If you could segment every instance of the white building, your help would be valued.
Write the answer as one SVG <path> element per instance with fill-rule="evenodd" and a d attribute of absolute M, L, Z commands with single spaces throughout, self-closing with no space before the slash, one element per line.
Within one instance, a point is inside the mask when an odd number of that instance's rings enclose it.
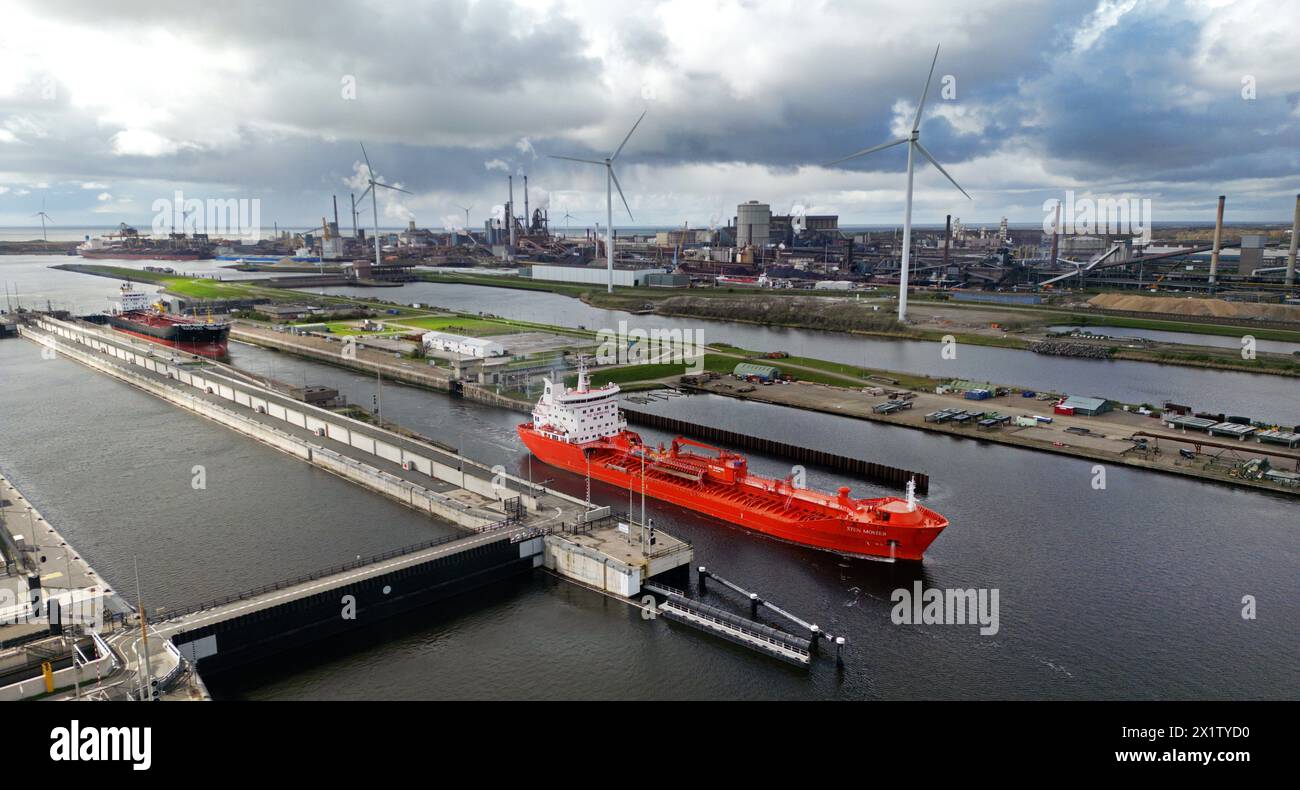
<path fill-rule="evenodd" d="M 531 279 L 581 284 L 604 285 L 609 281 L 609 274 L 605 264 L 596 267 L 549 264 L 535 264 L 530 267 L 529 275 Z M 639 268 L 616 267 L 613 271 L 613 284 L 617 286 L 644 286 L 647 275 L 671 272 L 671 267 L 659 266 Z"/>
<path fill-rule="evenodd" d="M 502 344 L 490 340 L 470 337 L 435 331 L 431 331 L 422 335 L 423 344 L 428 349 L 439 351 L 446 351 L 479 358 L 485 358 L 505 355 L 506 350 Z"/>

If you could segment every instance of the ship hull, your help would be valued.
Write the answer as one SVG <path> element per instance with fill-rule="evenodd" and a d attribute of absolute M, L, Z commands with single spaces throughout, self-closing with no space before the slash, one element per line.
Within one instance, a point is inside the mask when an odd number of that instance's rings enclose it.
<path fill-rule="evenodd" d="M 783 541 L 848 556 L 876 559 L 921 561 L 925 551 L 948 524 L 936 514 L 937 523 L 914 525 L 867 522 L 844 515 L 828 514 L 824 517 L 810 518 L 782 505 L 785 496 L 758 492 L 740 485 L 711 484 L 685 480 L 677 481 L 663 475 L 645 475 L 645 496 L 680 506 Z M 592 451 L 589 464 L 582 446 L 546 438 L 525 424 L 517 428 L 521 439 L 538 460 L 583 476 L 589 470 L 592 478 L 640 493 L 643 479 L 639 461 L 614 452 Z"/>
<path fill-rule="evenodd" d="M 107 316 L 108 323 L 116 329 L 143 339 L 190 353 L 215 358 L 225 358 L 228 354 L 228 341 L 229 325 L 213 325 L 134 317 L 132 313 Z"/>

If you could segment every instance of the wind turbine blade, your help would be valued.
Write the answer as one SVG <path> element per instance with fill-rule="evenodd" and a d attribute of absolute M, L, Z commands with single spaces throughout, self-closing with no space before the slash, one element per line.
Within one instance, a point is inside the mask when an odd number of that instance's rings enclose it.
<path fill-rule="evenodd" d="M 643 112 L 626 136 L 623 141 L 611 157 L 611 161 L 617 158 L 636 129 L 648 111 L 643 111 Z"/>
<path fill-rule="evenodd" d="M 926 83 L 919 103 L 916 112 L 912 129 L 913 134 L 918 131 L 924 106 L 928 93 L 940 48 L 937 44 L 935 53 Z"/>
<path fill-rule="evenodd" d="M 371 183 L 363 193 L 357 198 L 358 202 L 364 199 L 364 198 L 373 188 L 374 182 Z"/>
<path fill-rule="evenodd" d="M 974 200 L 970 196 L 920 143 L 917 141 L 913 143 L 917 148 L 933 166 L 937 168 L 967 199 Z"/>
<path fill-rule="evenodd" d="M 397 187 L 379 182 L 374 182 L 374 186 L 382 187 L 388 189 L 401 192 L 408 194 L 414 194 L 409 191 L 398 187 Z"/>
<path fill-rule="evenodd" d="M 611 178 L 623 202 L 630 219 L 634 221 L 634 218 L 617 178 L 611 166 L 609 170 Z"/>
<path fill-rule="evenodd" d="M 602 161 L 586 159 L 555 155 L 548 155 L 549 158 L 593 164 L 598 165 L 603 165 L 606 164 Z"/>
<path fill-rule="evenodd" d="M 368 177 L 373 177 L 373 169 L 370 164 L 366 150 L 364 147 L 364 143 L 360 143 L 361 148 L 363 152 L 363 156 L 366 162 L 367 167 L 368 171 Z"/>
<path fill-rule="evenodd" d="M 881 150 L 905 143 L 909 142 L 909 138 L 904 138 L 884 143 L 861 150 L 857 152 L 825 164 L 823 166 L 828 167 L 853 159 Z"/>

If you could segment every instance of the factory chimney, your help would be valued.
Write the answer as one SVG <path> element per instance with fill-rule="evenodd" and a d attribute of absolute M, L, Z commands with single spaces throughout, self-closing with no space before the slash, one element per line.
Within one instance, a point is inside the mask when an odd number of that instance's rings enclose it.
<path fill-rule="evenodd" d="M 358 238 L 357 225 L 357 215 L 355 197 L 355 193 L 350 193 L 351 207 L 351 213 L 353 229 L 353 237 Z"/>
<path fill-rule="evenodd" d="M 1298 243 L 1300 243 L 1300 193 L 1296 197 L 1296 205 L 1294 215 L 1293 225 L 1286 271 L 1285 283 L 1288 288 L 1294 286 Z"/>
<path fill-rule="evenodd" d="M 944 275 L 946 278 L 947 271 L 947 267 L 949 263 L 949 250 L 951 230 L 951 225 L 952 217 L 948 213 L 946 221 L 944 241 L 943 259 L 944 271 Z"/>
<path fill-rule="evenodd" d="M 525 175 L 523 176 L 524 188 L 525 211 L 524 218 L 524 225 L 526 233 L 530 231 L 531 219 L 531 215 L 529 211 L 528 182 L 528 177 Z"/>
<path fill-rule="evenodd" d="M 338 225 L 338 217 L 337 196 L 332 194 L 333 206 L 333 211 L 334 223 L 333 228 L 336 234 L 337 233 Z"/>
<path fill-rule="evenodd" d="M 1213 241 L 1212 253 L 1209 277 L 1209 284 L 1211 291 L 1215 288 L 1220 254 L 1224 208 L 1226 196 L 1220 195 L 1218 199 L 1217 215 Z"/>
<path fill-rule="evenodd" d="M 514 253 L 516 241 L 516 227 L 515 218 L 513 212 L 513 175 L 508 176 L 509 201 L 507 207 L 507 219 L 509 227 L 509 248 L 507 251 L 507 259 L 512 258 Z"/>
<path fill-rule="evenodd" d="M 1061 205 L 1058 200 L 1056 208 L 1051 249 L 1051 254 L 1048 265 L 1053 267 L 1056 263 L 1058 254 L 1058 245 L 1060 225 L 1060 219 Z"/>

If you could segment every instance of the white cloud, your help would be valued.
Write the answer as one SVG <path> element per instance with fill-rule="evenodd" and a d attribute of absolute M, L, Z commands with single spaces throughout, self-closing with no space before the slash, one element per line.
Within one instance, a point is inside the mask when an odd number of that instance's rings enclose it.
<path fill-rule="evenodd" d="M 182 149 L 183 144 L 176 142 L 147 129 L 127 129 L 114 134 L 111 140 L 111 146 L 114 153 L 120 156 L 134 156 L 157 157 L 173 154 Z"/>
<path fill-rule="evenodd" d="M 942 0 L 912 0 L 905 11 L 878 1 L 669 0 L 630 5 L 591 0 L 368 0 L 344 38 L 304 0 L 201 11 L 143 0 L 126 0 L 112 17 L 90 13 L 94 0 L 11 0 L 0 35 L 0 169 L 12 185 L 52 181 L 89 190 L 145 193 L 136 182 L 183 182 L 205 190 L 276 196 L 278 218 L 315 221 L 340 182 L 360 193 L 367 183 L 353 140 L 364 139 L 381 169 L 414 185 L 415 197 L 381 192 L 383 219 L 461 217 L 455 205 L 492 205 L 505 198 L 504 173 L 528 172 L 537 199 L 547 190 L 588 221 L 604 214 L 604 182 L 599 169 L 549 161 L 544 155 L 605 156 L 644 109 L 649 114 L 623 155 L 619 174 L 640 223 L 669 224 L 733 215 L 736 202 L 753 197 L 781 207 L 799 203 L 858 221 L 891 221 L 902 199 L 901 148 L 864 161 L 856 172 L 800 167 L 907 133 L 935 41 L 944 43 L 927 107 L 926 144 L 994 217 L 1026 191 L 1072 182 L 1064 173 L 1093 173 L 1096 180 L 1160 178 L 1194 191 L 1239 153 L 1206 154 L 1204 137 L 1180 116 L 1151 123 L 1161 110 L 1207 113 L 1248 74 L 1258 77 L 1260 99 L 1238 123 L 1243 143 L 1283 176 L 1295 173 L 1297 104 L 1277 105 L 1300 88 L 1294 36 L 1286 25 L 1260 27 L 1251 20 L 1277 14 L 1262 0 L 1135 4 L 1132 0 L 1064 0 L 1051 4 L 1003 0 L 956 8 Z M 1096 110 L 1146 130 L 1141 142 L 1173 165 L 1119 164 L 1081 123 L 1066 124 L 1051 98 L 1031 91 L 1035 80 L 1065 63 L 1079 76 L 1106 70 L 1113 91 Z M 1187 47 L 1154 46 L 1091 64 L 1109 43 L 1176 28 Z M 960 196 L 927 166 L 918 171 L 918 207 L 930 213 Z M 958 78 L 959 100 L 946 102 L 938 92 L 947 73 Z M 356 75 L 357 99 L 340 98 L 339 76 Z M 1041 81 L 1060 100 L 1077 80 Z M 41 98 L 41 85 L 54 85 L 56 98 Z"/>
<path fill-rule="evenodd" d="M 1124 15 L 1133 10 L 1137 4 L 1137 0 L 1101 0 L 1096 8 L 1082 24 L 1073 37 L 1073 49 L 1076 54 L 1089 50 L 1106 31 L 1116 26 Z"/>

